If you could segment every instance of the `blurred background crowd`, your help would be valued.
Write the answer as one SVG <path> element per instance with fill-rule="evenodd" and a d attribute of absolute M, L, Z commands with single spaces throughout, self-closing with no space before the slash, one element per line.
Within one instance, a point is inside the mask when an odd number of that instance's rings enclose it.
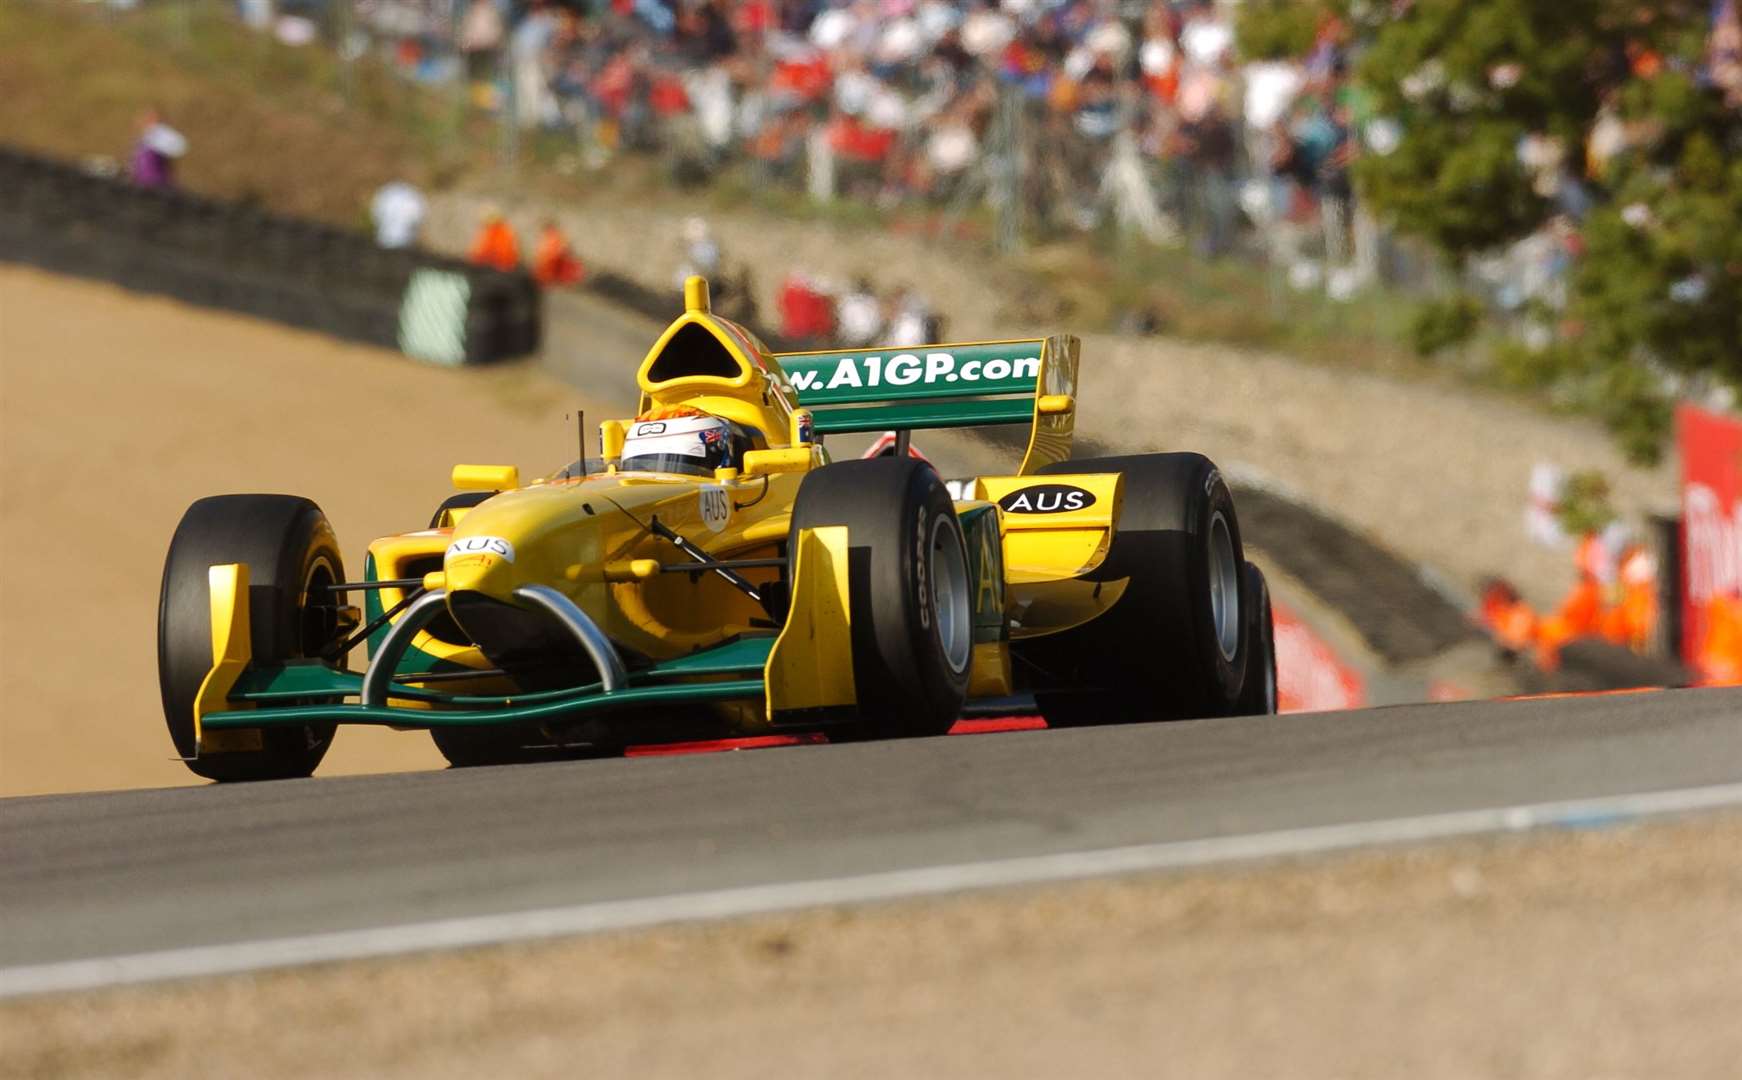
<path fill-rule="evenodd" d="M 471 104 L 517 127 L 572 136 L 580 161 L 597 168 L 624 150 L 658 153 L 679 182 L 704 182 L 729 163 L 747 165 L 757 185 L 784 187 L 823 200 L 846 196 L 883 205 L 922 203 L 963 214 L 990 207 L 1007 248 L 1026 232 L 1114 227 L 1163 243 L 1185 239 L 1206 256 L 1246 251 L 1285 259 L 1302 282 L 1345 291 L 1381 270 L 1378 230 L 1352 199 L 1349 164 L 1361 152 L 1386 152 L 1398 139 L 1393 123 L 1374 117 L 1350 81 L 1347 28 L 1328 21 L 1308 51 L 1284 59 L 1238 60 L 1232 5 L 1208 0 L 741 0 L 358 0 L 341 14 L 325 0 L 242 0 L 243 18 L 285 40 L 312 40 L 336 25 L 342 50 L 378 50 L 410 78 L 438 84 L 462 79 Z"/>
<path fill-rule="evenodd" d="M 500 117 L 504 130 L 565 139 L 582 168 L 600 168 L 625 151 L 657 155 L 677 183 L 705 184 L 727 167 L 743 169 L 753 186 L 888 207 L 922 205 L 952 216 L 989 215 L 994 241 L 1007 252 L 1038 236 L 1092 231 L 1268 262 L 1291 287 L 1343 301 L 1377 282 L 1446 294 L 1445 262 L 1358 197 L 1352 175 L 1361 157 L 1388 157 L 1405 145 L 1411 108 L 1448 95 L 1475 110 L 1557 72 L 1527 56 L 1486 67 L 1479 86 L 1435 58 L 1399 75 L 1390 102 L 1379 101 L 1355 70 L 1374 43 L 1371 24 L 1408 15 L 1414 2 L 1303 4 L 1258 18 L 1234 0 L 238 0 L 242 20 L 294 44 L 329 40 L 347 57 L 374 52 L 410 79 L 462 88 L 473 109 Z M 1638 39 L 1619 50 L 1602 107 L 1582 132 L 1524 118 L 1506 149 L 1553 212 L 1455 267 L 1455 301 L 1426 314 L 1415 329 L 1418 347 L 1430 353 L 1479 317 L 1471 302 L 1509 323 L 1514 337 L 1538 350 L 1551 340 L 1583 242 L 1581 224 L 1627 152 L 1651 145 L 1663 126 L 1626 110 L 1621 84 L 1678 68 L 1685 58 L 1666 54 L 1644 19 Z M 1742 103 L 1742 29 L 1734 0 L 1711 0 L 1697 30 L 1705 39 L 1698 80 Z M 1701 281 L 1689 277 L 1674 298 L 1698 300 Z M 1644 228 L 1650 209 L 1641 204 L 1628 220 Z"/>

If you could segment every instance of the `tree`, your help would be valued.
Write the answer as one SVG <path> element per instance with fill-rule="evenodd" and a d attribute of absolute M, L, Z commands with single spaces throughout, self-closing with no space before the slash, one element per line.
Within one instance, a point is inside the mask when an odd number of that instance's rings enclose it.
<path fill-rule="evenodd" d="M 1304 0 L 1255 0 L 1244 7 L 1239 39 L 1256 56 L 1298 51 L 1305 27 L 1341 23 L 1355 39 L 1354 79 L 1374 114 L 1397 123 L 1402 135 L 1392 153 L 1365 155 L 1356 166 L 1357 193 L 1400 231 L 1424 238 L 1454 261 L 1496 250 L 1541 229 L 1558 214 L 1574 219 L 1580 253 L 1564 311 L 1544 313 L 1559 329 L 1552 344 L 1511 348 L 1499 365 L 1516 380 L 1544 386 L 1602 416 L 1634 457 L 1649 460 L 1659 453 L 1668 428 L 1669 400 L 1678 393 L 1720 385 L 1742 390 L 1742 115 L 1706 77 L 1709 0 Z"/>

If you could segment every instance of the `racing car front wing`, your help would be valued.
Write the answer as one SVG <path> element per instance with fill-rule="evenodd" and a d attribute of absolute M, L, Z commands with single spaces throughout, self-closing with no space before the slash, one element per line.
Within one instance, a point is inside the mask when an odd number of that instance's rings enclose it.
<path fill-rule="evenodd" d="M 329 722 L 414 729 L 491 726 L 551 721 L 648 705 L 763 700 L 767 726 L 779 727 L 779 716 L 853 702 L 850 612 L 846 589 L 847 529 L 839 526 L 802 531 L 793 585 L 794 615 L 778 637 L 772 632 L 745 634 L 713 647 L 629 673 L 611 642 L 579 608 L 555 590 L 528 586 L 522 599 L 551 613 L 585 648 L 601 677 L 575 687 L 511 694 L 444 693 L 419 680 L 397 681 L 399 665 L 413 637 L 444 605 L 439 589 L 421 594 L 377 644 L 368 671 L 359 673 L 316 659 L 256 664 L 251 657 L 247 566 L 234 564 L 209 568 L 213 663 L 194 711 L 196 746 L 202 750 L 228 749 L 259 728 Z"/>

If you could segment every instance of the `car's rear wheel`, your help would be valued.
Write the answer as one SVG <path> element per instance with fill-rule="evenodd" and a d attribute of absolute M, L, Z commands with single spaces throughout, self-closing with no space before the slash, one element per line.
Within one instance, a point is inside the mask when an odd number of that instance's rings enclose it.
<path fill-rule="evenodd" d="M 1247 668 L 1238 706 L 1235 711 L 1237 715 L 1260 715 L 1275 714 L 1278 710 L 1278 686 L 1273 615 L 1267 582 L 1262 572 L 1248 561 L 1243 568 L 1242 587 L 1247 621 L 1248 649 Z"/>
<path fill-rule="evenodd" d="M 1243 548 L 1231 493 L 1212 461 L 1196 453 L 1169 453 L 1067 461 L 1042 468 L 1043 473 L 1123 473 L 1123 500 L 1106 560 L 1086 578 L 1100 582 L 1125 582 L 1123 593 L 1110 609 L 1079 628 L 1022 643 L 1017 651 L 1035 677 L 1037 706 L 1051 725 L 1064 726 L 1232 715 L 1239 706 L 1250 651 L 1242 600 Z"/>
<path fill-rule="evenodd" d="M 342 596 L 329 593 L 325 587 L 345 581 L 343 565 L 331 525 L 318 506 L 308 499 L 282 495 L 248 494 L 207 497 L 190 505 L 172 539 L 161 586 L 158 631 L 160 689 L 169 732 L 178 753 L 195 774 L 218 781 L 260 780 L 307 776 L 318 766 L 333 738 L 334 724 L 319 724 L 239 730 L 218 741 L 228 748 L 196 754 L 193 708 L 199 689 L 212 666 L 209 567 L 237 562 L 248 566 L 252 656 L 259 663 L 320 656 L 343 633 Z"/>
<path fill-rule="evenodd" d="M 552 737 L 533 727 L 432 727 L 429 732 L 439 751 L 453 768 L 464 768 L 549 761 L 619 757 L 624 747 L 618 742 L 555 744 Z"/>
<path fill-rule="evenodd" d="M 432 516 L 429 527 L 433 529 L 453 527 L 455 523 L 451 510 L 468 510 L 493 497 L 500 492 L 490 491 L 465 491 L 448 496 L 438 507 Z"/>
<path fill-rule="evenodd" d="M 943 734 L 959 719 L 972 656 L 972 590 L 962 530 L 943 482 L 929 464 L 910 458 L 881 458 L 834 463 L 807 475 L 793 509 L 789 548 L 795 551 L 800 530 L 837 524 L 848 526 L 850 603 L 857 707 L 845 721 L 831 728 L 832 737 L 871 738 Z"/>

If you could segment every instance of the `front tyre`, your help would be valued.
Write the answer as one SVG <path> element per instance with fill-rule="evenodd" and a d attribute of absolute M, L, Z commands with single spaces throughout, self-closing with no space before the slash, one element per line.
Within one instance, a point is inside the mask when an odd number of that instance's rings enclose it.
<path fill-rule="evenodd" d="M 966 693 L 973 642 L 971 584 L 962 529 L 944 484 L 930 465 L 909 457 L 838 462 L 810 473 L 802 484 L 793 510 L 789 549 L 796 551 L 800 529 L 845 524 L 849 534 L 849 588 L 857 706 L 854 718 L 834 732 L 849 738 L 880 738 L 944 734 L 958 720 Z"/>
<path fill-rule="evenodd" d="M 217 781 L 245 781 L 309 776 L 319 764 L 333 739 L 333 724 L 261 728 L 255 748 L 196 754 L 193 704 L 212 663 L 208 568 L 237 562 L 249 566 L 252 657 L 264 663 L 319 656 L 340 634 L 342 597 L 328 593 L 324 587 L 345 581 L 341 556 L 330 523 L 317 505 L 308 499 L 281 495 L 247 494 L 216 496 L 198 500 L 186 512 L 171 541 L 161 587 L 158 627 L 158 660 L 161 695 L 168 729 L 178 754 L 195 774 Z"/>

